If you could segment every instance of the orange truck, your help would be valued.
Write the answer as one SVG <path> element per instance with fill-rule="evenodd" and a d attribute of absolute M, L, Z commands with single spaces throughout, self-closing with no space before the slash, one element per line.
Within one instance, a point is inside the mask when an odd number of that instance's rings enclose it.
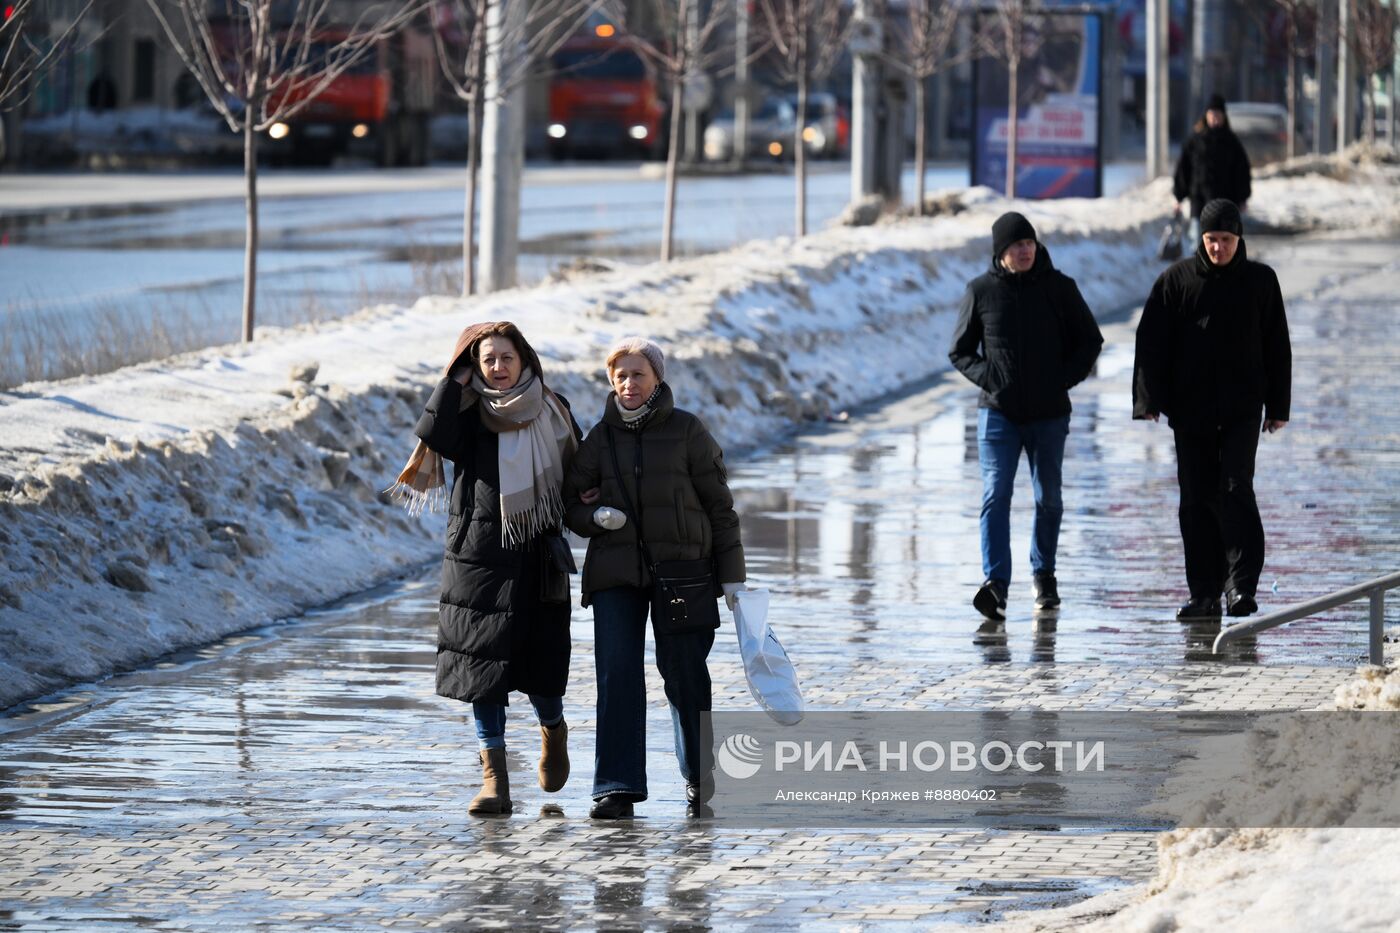
<path fill-rule="evenodd" d="M 549 97 L 548 147 L 551 157 L 557 159 L 578 155 L 661 157 L 666 153 L 668 122 L 655 73 L 636 52 L 618 42 L 599 38 L 572 39 L 553 55 Z"/>
<path fill-rule="evenodd" d="M 382 166 L 422 166 L 429 160 L 429 130 L 438 75 L 432 34 L 412 25 L 379 42 L 293 116 L 267 128 L 263 148 L 270 160 L 300 164 L 327 165 L 339 154 L 365 155 Z M 344 31 L 326 29 L 312 48 L 312 63 L 345 37 Z M 285 93 L 285 99 L 296 99 L 300 91 L 294 86 Z"/>

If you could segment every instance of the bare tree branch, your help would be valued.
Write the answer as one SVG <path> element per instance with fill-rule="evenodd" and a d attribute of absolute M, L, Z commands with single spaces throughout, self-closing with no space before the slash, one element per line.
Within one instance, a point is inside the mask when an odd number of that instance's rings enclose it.
<path fill-rule="evenodd" d="M 47 72 L 66 52 L 89 45 L 101 35 L 89 36 L 80 46 L 78 42 L 80 26 L 93 7 L 95 0 L 86 0 L 70 22 L 65 23 L 57 36 L 50 36 L 47 49 L 35 40 L 34 32 L 50 25 L 41 18 L 38 0 L 16 0 L 8 5 L 8 15 L 0 21 L 0 111 L 21 106 L 32 94 L 38 78 Z"/>
<path fill-rule="evenodd" d="M 1363 95 L 1365 118 L 1365 141 L 1373 146 L 1376 141 L 1376 93 L 1374 76 L 1391 65 L 1395 54 L 1395 33 L 1397 25 L 1397 13 L 1393 6 L 1378 0 L 1339 0 L 1339 2 L 1352 4 L 1352 24 L 1349 34 L 1349 43 L 1356 59 L 1358 72 L 1365 80 L 1365 90 Z"/>
<path fill-rule="evenodd" d="M 880 55 L 885 64 L 905 74 L 914 83 L 915 109 L 915 145 L 916 213 L 922 216 L 925 209 L 924 198 L 927 157 L 926 102 L 926 83 L 934 75 L 963 63 L 975 57 L 976 47 L 974 43 L 961 50 L 954 50 L 954 44 L 963 12 L 962 6 L 952 0 L 909 0 L 907 7 L 907 23 L 903 29 L 891 29 L 892 47 Z"/>
<path fill-rule="evenodd" d="M 467 296 L 477 290 L 474 263 L 476 207 L 480 156 L 480 136 L 486 100 L 486 66 L 489 52 L 499 52 L 495 59 L 501 64 L 493 89 L 501 100 L 529 77 L 534 60 L 551 56 L 595 14 L 609 8 L 613 0 L 534 0 L 520 17 L 502 17 L 503 27 L 494 49 L 488 48 L 487 14 L 491 4 L 503 0 L 446 0 L 434 6 L 433 42 L 439 69 L 454 95 L 469 106 L 471 133 L 469 137 L 464 211 L 462 295 Z"/>
<path fill-rule="evenodd" d="M 732 22 L 734 9 L 733 0 L 712 0 L 707 4 L 699 0 L 646 0 L 639 7 L 652 22 L 646 31 L 624 18 L 621 22 L 624 42 L 657 71 L 671 91 L 670 119 L 660 259 L 664 262 L 672 259 L 674 248 L 674 226 L 681 124 L 686 84 L 722 71 L 721 61 L 728 63 L 734 56 L 733 50 L 716 41 L 722 27 Z"/>
<path fill-rule="evenodd" d="M 806 128 L 806 106 L 810 87 L 826 77 L 844 52 L 854 20 L 844 0 L 759 0 L 767 41 L 775 52 L 779 74 L 796 87 L 797 106 L 793 145 L 796 181 L 795 226 L 798 237 L 806 234 L 806 157 L 804 135 Z"/>
<path fill-rule="evenodd" d="M 354 21 L 344 25 L 333 22 L 331 0 L 145 0 L 172 48 L 231 130 L 243 134 L 246 223 L 242 335 L 247 342 L 254 334 L 258 237 L 257 158 L 259 134 L 301 112 L 381 42 L 394 35 L 428 7 L 429 0 L 390 0 L 361 7 Z"/>
<path fill-rule="evenodd" d="M 1050 10 L 1035 7 L 1029 0 L 998 0 L 991 8 L 992 15 L 983 21 L 974 39 L 983 55 L 1006 64 L 1008 71 L 1007 158 L 1005 194 L 1008 198 L 1016 197 L 1016 169 L 1019 138 L 1019 72 L 1022 61 L 1037 55 L 1055 30 L 1046 26 L 1055 20 Z"/>

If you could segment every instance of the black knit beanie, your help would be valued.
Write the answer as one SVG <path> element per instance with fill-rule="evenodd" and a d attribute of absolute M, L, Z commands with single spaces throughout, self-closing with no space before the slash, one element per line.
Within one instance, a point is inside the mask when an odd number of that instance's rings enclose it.
<path fill-rule="evenodd" d="M 1219 198 L 1205 203 L 1200 216 L 1200 230 L 1202 234 L 1210 232 L 1227 232 L 1241 237 L 1243 232 L 1241 215 L 1237 206 L 1230 200 Z"/>
<path fill-rule="evenodd" d="M 1029 221 L 1019 212 L 1006 212 L 994 222 L 992 230 L 993 244 L 993 258 L 998 260 L 1012 244 L 1025 239 L 1037 239 L 1036 231 Z"/>
<path fill-rule="evenodd" d="M 1218 93 L 1211 95 L 1207 104 L 1206 110 L 1217 110 L 1222 113 L 1226 113 L 1226 102 L 1222 95 Z"/>

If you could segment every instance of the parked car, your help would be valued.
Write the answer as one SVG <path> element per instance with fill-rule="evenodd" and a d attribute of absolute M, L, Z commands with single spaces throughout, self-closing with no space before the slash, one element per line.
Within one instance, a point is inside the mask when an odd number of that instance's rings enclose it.
<path fill-rule="evenodd" d="M 1227 102 L 1226 106 L 1230 125 L 1247 152 L 1251 165 L 1255 167 L 1287 158 L 1287 108 L 1279 104 L 1244 102 Z"/>

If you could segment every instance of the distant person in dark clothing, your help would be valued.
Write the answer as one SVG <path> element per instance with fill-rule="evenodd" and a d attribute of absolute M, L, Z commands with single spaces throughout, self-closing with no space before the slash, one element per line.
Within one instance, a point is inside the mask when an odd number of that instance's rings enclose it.
<path fill-rule="evenodd" d="M 1190 598 L 1176 613 L 1180 619 L 1219 618 L 1222 592 L 1230 616 L 1246 616 L 1257 611 L 1256 590 L 1263 564 L 1265 539 L 1253 487 L 1256 453 L 1261 431 L 1272 433 L 1286 426 L 1290 416 L 1291 346 L 1281 291 L 1273 269 L 1247 258 L 1239 209 L 1231 202 L 1220 198 L 1205 205 L 1201 215 L 1202 236 L 1193 255 L 1172 265 L 1157 279 L 1145 305 L 1137 330 L 1132 417 L 1156 421 L 1165 414 L 1174 433 L 1180 491 L 1179 518 Z"/>
<path fill-rule="evenodd" d="M 991 269 L 971 282 L 962 301 L 949 355 L 954 366 L 981 389 L 978 431 L 979 459 L 984 480 L 980 523 L 984 581 L 972 603 L 990 621 L 1005 619 L 1011 564 L 1009 518 L 1014 482 L 1022 450 L 1028 459 L 1036 501 L 1030 556 L 1036 610 L 1049 611 L 1060 605 L 1055 568 L 1058 537 L 1062 518 L 1061 471 L 1071 408 L 1068 390 L 1089 376 L 1104 340 L 1073 279 L 1056 270 L 1028 219 L 1012 211 L 994 222 Z"/>
<path fill-rule="evenodd" d="M 1249 160 L 1242 143 L 1230 127 L 1224 98 L 1216 93 L 1210 98 L 1205 113 L 1195 126 L 1193 135 L 1183 144 L 1174 175 L 1173 195 L 1177 203 L 1189 199 L 1192 226 L 1189 239 L 1194 242 L 1200 234 L 1199 219 L 1205 203 L 1218 198 L 1230 200 L 1243 212 L 1251 195 L 1251 172 Z"/>
<path fill-rule="evenodd" d="M 111 77 L 104 72 L 93 78 L 88 87 L 87 93 L 89 110 L 96 112 L 101 112 L 115 109 L 117 102 L 117 92 L 115 84 Z"/>

